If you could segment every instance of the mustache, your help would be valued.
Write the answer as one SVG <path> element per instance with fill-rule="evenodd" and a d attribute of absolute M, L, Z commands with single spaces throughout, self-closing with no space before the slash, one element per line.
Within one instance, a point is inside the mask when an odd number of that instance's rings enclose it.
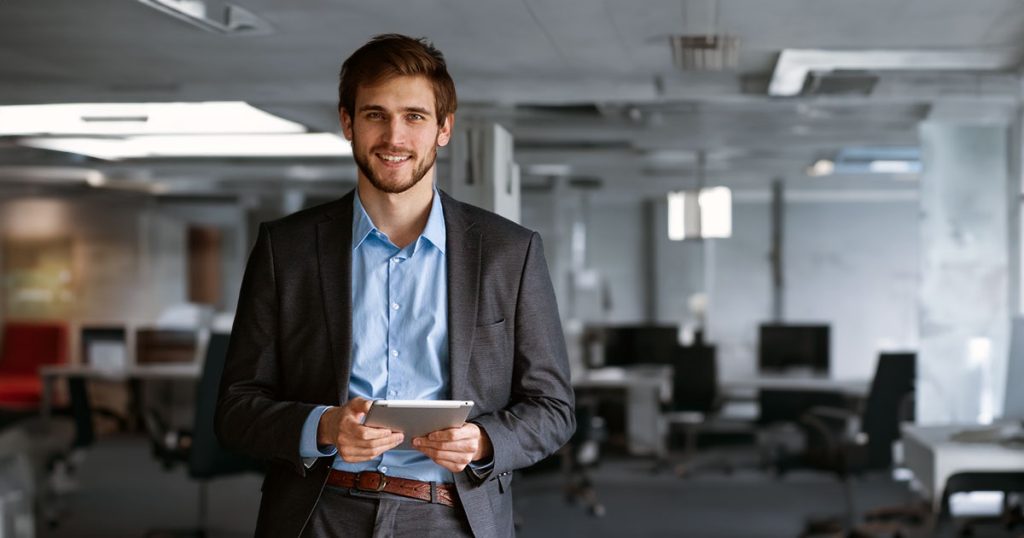
<path fill-rule="evenodd" d="M 371 148 L 371 152 L 376 153 L 386 153 L 404 155 L 416 156 L 416 152 L 411 150 L 399 147 L 387 145 L 379 145 Z"/>

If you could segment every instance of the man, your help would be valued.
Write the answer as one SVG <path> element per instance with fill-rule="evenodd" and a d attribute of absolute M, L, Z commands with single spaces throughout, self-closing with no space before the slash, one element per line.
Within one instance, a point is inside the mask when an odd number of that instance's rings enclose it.
<path fill-rule="evenodd" d="M 496 215 L 456 201 L 434 188 L 436 150 L 450 140 L 456 106 L 455 89 L 440 52 L 427 42 L 398 35 L 382 35 L 360 48 L 342 66 L 339 89 L 341 123 L 358 165 L 358 188 L 339 200 L 262 225 L 246 269 L 221 388 L 216 420 L 220 440 L 229 448 L 270 461 L 257 524 L 257 536 L 512 536 L 511 471 L 533 464 L 559 448 L 574 431 L 573 400 L 563 339 L 540 236 Z M 476 402 L 466 424 L 414 439 L 415 450 L 390 450 L 403 441 L 401 433 L 361 425 L 372 399 L 456 399 Z"/>

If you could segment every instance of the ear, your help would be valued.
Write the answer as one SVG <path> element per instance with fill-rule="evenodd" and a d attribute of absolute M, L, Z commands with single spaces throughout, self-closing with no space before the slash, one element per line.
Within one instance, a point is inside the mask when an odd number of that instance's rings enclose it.
<path fill-rule="evenodd" d="M 353 135 L 353 119 L 345 108 L 340 108 L 339 111 L 340 121 L 343 131 L 344 136 L 348 141 L 352 141 Z"/>
<path fill-rule="evenodd" d="M 448 114 L 444 122 L 440 127 L 437 139 L 437 145 L 442 147 L 447 145 L 450 141 L 455 119 L 453 114 Z"/>

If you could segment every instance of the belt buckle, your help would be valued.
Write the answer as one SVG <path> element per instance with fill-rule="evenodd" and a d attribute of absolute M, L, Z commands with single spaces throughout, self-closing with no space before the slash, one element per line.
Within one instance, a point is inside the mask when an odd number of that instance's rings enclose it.
<path fill-rule="evenodd" d="M 382 473 L 374 471 L 357 472 L 355 488 L 361 491 L 374 492 L 382 492 L 388 483 L 387 476 Z M 377 481 L 377 486 L 373 487 L 364 487 L 364 477 L 370 477 L 372 476 L 376 477 Z"/>

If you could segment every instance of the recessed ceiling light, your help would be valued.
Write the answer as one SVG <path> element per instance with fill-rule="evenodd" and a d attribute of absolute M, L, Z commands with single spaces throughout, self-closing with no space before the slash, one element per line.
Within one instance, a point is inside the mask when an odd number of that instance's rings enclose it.
<path fill-rule="evenodd" d="M 351 156 L 351 145 L 341 137 L 331 133 L 301 133 L 274 135 L 213 135 L 141 136 L 118 138 L 58 137 L 39 137 L 18 139 L 20 145 L 79 154 L 106 160 L 152 158 L 263 157 L 342 157 Z"/>
<path fill-rule="evenodd" d="M 920 171 L 920 161 L 892 160 L 873 160 L 868 165 L 869 171 L 873 173 L 882 173 L 903 174 L 916 173 Z"/>
<path fill-rule="evenodd" d="M 835 170 L 835 164 L 832 160 L 826 159 L 819 159 L 809 167 L 806 172 L 808 176 L 817 177 L 831 175 Z"/>
<path fill-rule="evenodd" d="M 79 103 L 0 106 L 0 136 L 67 135 L 88 136 L 199 134 L 248 133 L 301 133 L 306 131 L 304 125 L 281 118 L 239 101 L 223 102 L 125 103 Z"/>

